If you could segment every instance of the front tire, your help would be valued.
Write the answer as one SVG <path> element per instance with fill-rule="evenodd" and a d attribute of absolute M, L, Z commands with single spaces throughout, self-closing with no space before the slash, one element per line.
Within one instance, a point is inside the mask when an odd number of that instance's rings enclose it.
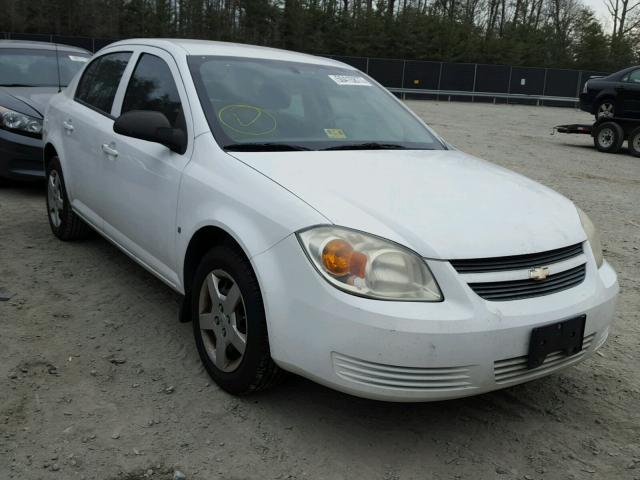
<path fill-rule="evenodd" d="M 595 148 L 599 151 L 607 153 L 616 153 L 621 147 L 624 140 L 624 132 L 620 125 L 614 122 L 604 122 L 597 126 L 593 133 L 594 143 Z"/>
<path fill-rule="evenodd" d="M 221 388 L 234 395 L 244 395 L 266 389 L 278 382 L 283 375 L 283 371 L 271 359 L 263 301 L 257 280 L 249 261 L 236 247 L 223 243 L 209 251 L 202 260 L 196 272 L 191 293 L 191 304 L 194 336 L 199 355 L 208 373 Z"/>
<path fill-rule="evenodd" d="M 90 227 L 78 216 L 73 211 L 70 205 L 60 164 L 58 157 L 53 157 L 49 163 L 46 170 L 47 192 L 46 201 L 49 224 L 54 235 L 61 240 L 66 241 L 81 239 L 86 237 L 90 231 Z"/>

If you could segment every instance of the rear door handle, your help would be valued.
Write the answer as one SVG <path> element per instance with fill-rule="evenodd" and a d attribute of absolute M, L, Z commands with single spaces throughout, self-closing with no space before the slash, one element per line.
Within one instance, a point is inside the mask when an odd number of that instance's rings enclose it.
<path fill-rule="evenodd" d="M 103 152 L 109 156 L 116 157 L 118 156 L 118 151 L 114 148 L 116 144 L 108 144 L 104 143 L 106 144 L 102 144 L 101 148 Z"/>
<path fill-rule="evenodd" d="M 70 120 L 66 121 L 63 121 L 63 128 L 69 133 L 73 132 L 74 131 L 74 127 L 71 122 Z"/>

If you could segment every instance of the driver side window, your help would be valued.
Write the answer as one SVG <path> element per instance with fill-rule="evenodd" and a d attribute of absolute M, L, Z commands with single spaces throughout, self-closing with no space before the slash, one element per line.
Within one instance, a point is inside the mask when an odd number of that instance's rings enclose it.
<path fill-rule="evenodd" d="M 186 123 L 178 91 L 170 69 L 164 60 L 152 54 L 144 53 L 140 57 L 131 78 L 124 97 L 121 114 L 134 110 L 148 110 L 163 113 L 167 118 L 173 128 L 180 128 L 186 132 Z"/>
<path fill-rule="evenodd" d="M 640 84 L 640 69 L 637 69 L 631 72 L 623 78 L 623 81 L 636 84 Z"/>

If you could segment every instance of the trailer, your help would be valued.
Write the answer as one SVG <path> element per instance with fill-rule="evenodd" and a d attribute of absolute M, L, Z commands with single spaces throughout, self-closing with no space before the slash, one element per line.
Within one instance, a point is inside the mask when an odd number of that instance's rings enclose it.
<path fill-rule="evenodd" d="M 569 134 L 587 134 L 592 136 L 594 140 L 594 146 L 599 151 L 607 153 L 615 153 L 619 151 L 622 146 L 624 141 L 627 140 L 629 153 L 640 158 L 640 120 L 625 118 L 612 117 L 598 119 L 594 124 L 576 124 L 558 125 L 553 128 L 554 132 Z"/>

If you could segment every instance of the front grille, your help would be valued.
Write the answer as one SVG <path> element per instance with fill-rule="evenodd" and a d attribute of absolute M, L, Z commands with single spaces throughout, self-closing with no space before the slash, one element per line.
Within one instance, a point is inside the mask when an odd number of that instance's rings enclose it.
<path fill-rule="evenodd" d="M 512 270 L 527 269 L 551 264 L 566 260 L 579 255 L 583 253 L 583 248 L 581 243 L 572 246 L 560 248 L 540 253 L 528 254 L 502 257 L 456 260 L 449 261 L 458 273 L 475 273 L 505 271 Z"/>
<path fill-rule="evenodd" d="M 546 358 L 541 366 L 531 369 L 527 367 L 528 358 L 526 355 L 497 361 L 494 362 L 494 374 L 496 383 L 505 383 L 517 381 L 525 381 L 542 373 L 549 372 L 562 367 L 569 363 L 574 363 L 583 357 L 591 345 L 595 337 L 595 332 L 584 337 L 582 348 L 580 352 L 571 356 L 567 356 L 560 351 L 551 353 Z"/>
<path fill-rule="evenodd" d="M 448 367 L 407 367 L 388 365 L 365 361 L 333 352 L 332 356 L 334 369 L 337 375 L 346 380 L 363 384 L 373 387 L 395 389 L 422 391 L 453 390 L 471 388 L 470 366 Z"/>
<path fill-rule="evenodd" d="M 476 293 L 484 299 L 494 301 L 507 301 L 547 295 L 551 294 L 577 286 L 584 280 L 586 272 L 585 263 L 578 266 L 550 276 L 543 280 L 535 280 L 531 279 L 507 281 L 479 283 L 469 283 L 469 287 Z"/>

